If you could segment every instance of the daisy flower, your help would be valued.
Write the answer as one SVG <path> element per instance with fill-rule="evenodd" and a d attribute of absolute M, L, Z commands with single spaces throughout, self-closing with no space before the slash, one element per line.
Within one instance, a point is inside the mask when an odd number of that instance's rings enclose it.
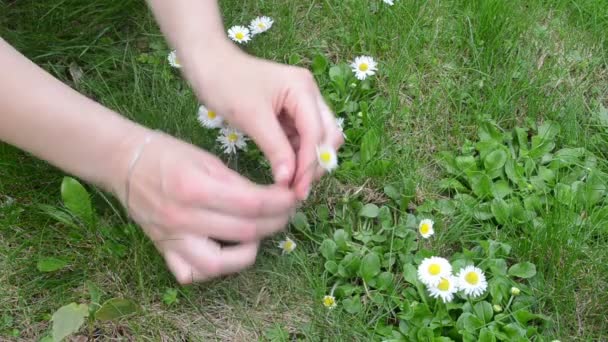
<path fill-rule="evenodd" d="M 176 53 L 176 50 L 172 50 L 168 55 L 168 57 L 167 58 L 170 65 L 175 68 L 181 68 L 182 66 L 180 63 Z"/>
<path fill-rule="evenodd" d="M 338 126 L 338 127 L 344 138 L 346 138 L 346 135 L 344 131 L 344 123 L 345 119 L 340 117 L 336 118 L 336 123 Z"/>
<path fill-rule="evenodd" d="M 355 58 L 354 62 L 350 64 L 353 72 L 354 72 L 357 79 L 362 80 L 366 79 L 369 76 L 374 75 L 377 70 L 377 64 L 372 57 L 368 56 L 360 56 Z"/>
<path fill-rule="evenodd" d="M 327 171 L 330 172 L 338 166 L 338 163 L 336 151 L 331 147 L 326 145 L 317 146 L 317 159 L 320 166 Z"/>
<path fill-rule="evenodd" d="M 283 254 L 290 253 L 295 249 L 297 245 L 293 240 L 288 237 L 285 237 L 287 238 L 279 243 L 278 247 L 282 249 L 283 253 Z"/>
<path fill-rule="evenodd" d="M 334 296 L 330 295 L 325 295 L 323 298 L 323 304 L 326 308 L 331 309 L 335 308 L 337 304 Z"/>
<path fill-rule="evenodd" d="M 246 150 L 246 138 L 243 133 L 234 128 L 230 127 L 226 127 L 221 129 L 220 134 L 216 140 L 221 143 L 223 149 L 225 154 L 232 154 L 236 153 L 237 148 L 242 150 Z"/>
<path fill-rule="evenodd" d="M 434 222 L 432 220 L 428 219 L 424 219 L 420 221 L 419 228 L 418 227 L 419 232 L 423 238 L 427 239 L 434 234 L 434 231 L 433 226 Z"/>
<path fill-rule="evenodd" d="M 231 39 L 236 42 L 240 44 L 242 44 L 248 42 L 251 38 L 249 29 L 243 26 L 241 26 L 237 25 L 232 27 L 228 30 L 228 34 Z"/>
<path fill-rule="evenodd" d="M 394 0 L 384 0 L 382 1 L 390 6 L 393 6 L 394 4 Z"/>
<path fill-rule="evenodd" d="M 450 276 L 446 277 L 441 277 L 439 282 L 434 286 L 429 287 L 429 291 L 431 296 L 435 298 L 441 298 L 444 303 L 452 302 L 454 295 L 458 289 L 457 282 L 457 278 Z"/>
<path fill-rule="evenodd" d="M 271 28 L 274 22 L 270 17 L 265 16 L 261 16 L 256 18 L 252 20 L 249 26 L 250 31 L 252 36 L 266 31 Z"/>
<path fill-rule="evenodd" d="M 443 277 L 444 278 L 451 276 L 452 269 L 451 265 L 448 260 L 440 257 L 431 257 L 424 259 L 418 268 L 418 277 L 421 282 L 430 287 L 437 286 Z"/>
<path fill-rule="evenodd" d="M 457 276 L 459 281 L 459 289 L 463 291 L 465 295 L 468 295 L 473 297 L 477 297 L 483 294 L 487 288 L 488 284 L 485 276 L 482 270 L 472 265 L 464 267 Z"/>
<path fill-rule="evenodd" d="M 200 105 L 198 112 L 198 119 L 202 126 L 208 128 L 221 128 L 223 124 L 223 117 L 219 116 L 215 111 L 210 110 L 203 105 Z"/>

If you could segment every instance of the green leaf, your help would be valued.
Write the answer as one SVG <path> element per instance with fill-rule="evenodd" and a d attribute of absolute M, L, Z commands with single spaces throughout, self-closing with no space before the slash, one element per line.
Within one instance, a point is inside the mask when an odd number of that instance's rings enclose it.
<path fill-rule="evenodd" d="M 455 158 L 453 154 L 447 151 L 443 151 L 438 154 L 439 157 L 437 161 L 440 165 L 449 173 L 457 176 L 461 174 L 455 161 Z"/>
<path fill-rule="evenodd" d="M 324 267 L 330 274 L 334 274 L 338 273 L 339 266 L 338 265 L 335 261 L 331 260 L 325 262 Z"/>
<path fill-rule="evenodd" d="M 507 152 L 502 149 L 499 149 L 492 152 L 487 155 L 484 161 L 484 165 L 486 169 L 490 171 L 500 169 L 504 166 L 506 162 L 508 157 Z"/>
<path fill-rule="evenodd" d="M 96 319 L 102 321 L 108 321 L 115 320 L 137 312 L 139 310 L 139 306 L 134 302 L 128 299 L 116 298 L 112 298 L 104 303 L 99 309 L 96 313 Z"/>
<path fill-rule="evenodd" d="M 90 197 L 86 189 L 76 180 L 70 177 L 64 177 L 61 187 L 61 194 L 64 205 L 72 214 L 80 219 L 87 224 L 92 224 L 94 219 L 94 212 L 92 206 Z"/>
<path fill-rule="evenodd" d="M 403 268 L 403 272 L 404 280 L 410 283 L 411 284 L 417 284 L 417 270 L 415 266 L 411 264 L 405 264 Z"/>
<path fill-rule="evenodd" d="M 465 312 L 459 317 L 456 323 L 456 327 L 460 330 L 462 330 L 473 333 L 480 329 L 484 325 L 483 321 L 471 313 Z"/>
<path fill-rule="evenodd" d="M 519 263 L 514 265 L 509 268 L 508 274 L 511 276 L 527 279 L 532 277 L 537 274 L 536 273 L 536 268 L 534 264 L 529 262 L 522 262 L 524 263 Z"/>
<path fill-rule="evenodd" d="M 41 272 L 53 272 L 63 268 L 68 264 L 67 261 L 60 259 L 52 257 L 46 257 L 38 260 L 37 265 L 37 269 Z"/>
<path fill-rule="evenodd" d="M 560 126 L 556 123 L 551 121 L 547 121 L 542 124 L 542 125 L 538 127 L 538 136 L 542 138 L 547 140 L 551 140 L 555 139 L 555 138 L 560 131 Z"/>
<path fill-rule="evenodd" d="M 476 173 L 470 177 L 471 188 L 476 195 L 480 197 L 490 197 L 492 194 L 492 183 L 490 178 L 486 174 L 480 173 Z"/>
<path fill-rule="evenodd" d="M 359 213 L 359 215 L 364 217 L 371 218 L 375 218 L 378 216 L 379 212 L 379 207 L 374 204 L 365 204 L 367 205 L 363 206 Z"/>
<path fill-rule="evenodd" d="M 90 298 L 91 303 L 100 305 L 102 296 L 103 296 L 103 291 L 94 283 L 90 281 L 86 281 L 86 286 L 88 290 Z"/>
<path fill-rule="evenodd" d="M 384 193 L 390 198 L 395 201 L 399 201 L 401 198 L 402 197 L 401 194 L 394 186 L 390 185 L 386 185 L 384 188 Z"/>
<path fill-rule="evenodd" d="M 163 302 L 167 305 L 171 305 L 178 302 L 179 301 L 178 296 L 178 291 L 175 289 L 171 288 L 167 288 L 163 295 L 163 299 L 162 297 Z"/>
<path fill-rule="evenodd" d="M 491 203 L 491 210 L 498 223 L 503 225 L 507 223 L 509 219 L 511 212 L 511 207 L 502 199 L 495 198 Z"/>
<path fill-rule="evenodd" d="M 358 295 L 351 298 L 347 298 L 342 301 L 342 305 L 345 310 L 346 311 L 351 314 L 356 314 L 362 311 L 362 307 L 361 301 Z"/>
<path fill-rule="evenodd" d="M 344 78 L 343 69 L 342 70 L 341 66 L 335 65 L 337 66 L 332 66 L 329 70 L 329 76 L 332 81 L 343 81 L 345 77 Z"/>
<path fill-rule="evenodd" d="M 493 275 L 501 275 L 506 276 L 507 274 L 507 265 L 505 260 L 503 259 L 488 259 L 487 263 Z"/>
<path fill-rule="evenodd" d="M 376 130 L 372 129 L 365 134 L 361 140 L 360 152 L 361 158 L 361 162 L 364 163 L 370 162 L 378 151 L 380 147 L 380 136 Z"/>
<path fill-rule="evenodd" d="M 490 121 L 484 121 L 479 124 L 478 133 L 479 139 L 482 141 L 494 141 L 498 143 L 502 143 L 502 134 L 496 124 Z"/>
<path fill-rule="evenodd" d="M 312 66 L 312 70 L 315 75 L 320 75 L 324 73 L 327 68 L 329 64 L 329 62 L 325 56 L 320 54 L 318 54 L 313 57 L 311 68 Z"/>
<path fill-rule="evenodd" d="M 534 159 L 538 159 L 550 152 L 554 149 L 555 145 L 554 141 L 544 139 L 539 136 L 532 136 L 531 150 L 528 152 L 528 156 Z"/>
<path fill-rule="evenodd" d="M 518 310 L 514 312 L 513 313 L 513 317 L 519 322 L 523 325 L 527 325 L 528 322 L 533 319 L 537 318 L 537 315 L 534 314 L 526 310 Z"/>
<path fill-rule="evenodd" d="M 487 324 L 488 323 L 492 320 L 493 314 L 493 310 L 492 306 L 489 302 L 485 301 L 484 301 L 476 303 L 473 307 L 473 310 L 476 316 L 480 319 Z"/>
<path fill-rule="evenodd" d="M 349 239 L 348 233 L 344 230 L 343 229 L 339 229 L 334 232 L 334 234 L 333 238 L 338 248 L 342 250 L 347 250 L 348 246 L 347 242 Z"/>
<path fill-rule="evenodd" d="M 64 306 L 57 310 L 52 316 L 52 333 L 54 341 L 61 341 L 65 338 L 79 331 L 89 313 L 88 306 L 84 304 L 71 303 Z"/>
<path fill-rule="evenodd" d="M 361 260 L 360 270 L 360 274 L 364 281 L 369 282 L 377 275 L 380 273 L 380 266 L 381 268 L 380 257 L 375 253 L 369 253 Z"/>
<path fill-rule="evenodd" d="M 507 181 L 503 180 L 497 180 L 497 181 L 493 183 L 492 190 L 492 194 L 495 198 L 500 199 L 504 198 L 512 193 L 512 190 Z"/>
<path fill-rule="evenodd" d="M 337 245 L 336 244 L 333 240 L 329 239 L 325 239 L 321 245 L 320 248 L 321 254 L 328 260 L 333 260 L 335 257 L 335 253 L 337 249 Z"/>
<path fill-rule="evenodd" d="M 387 271 L 380 273 L 376 279 L 377 280 L 376 284 L 376 288 L 378 289 L 385 290 L 391 288 L 393 284 L 393 274 L 390 272 L 385 272 Z"/>
<path fill-rule="evenodd" d="M 292 223 L 295 228 L 301 231 L 305 231 L 309 230 L 309 224 L 306 216 L 307 215 L 300 211 L 297 211 L 292 220 Z"/>
<path fill-rule="evenodd" d="M 443 178 L 445 179 L 441 179 L 439 183 L 439 187 L 444 190 L 454 190 L 458 192 L 468 192 L 468 189 L 458 180 L 454 178 Z"/>
<path fill-rule="evenodd" d="M 58 208 L 48 205 L 40 204 L 36 206 L 44 213 L 59 222 L 67 226 L 75 229 L 79 228 L 77 224 L 72 216 L 66 212 Z"/>
<path fill-rule="evenodd" d="M 455 162 L 458 169 L 465 173 L 467 173 L 473 171 L 477 171 L 478 169 L 475 157 L 471 156 L 459 156 L 455 158 Z"/>
<path fill-rule="evenodd" d="M 494 334 L 489 329 L 484 327 L 485 328 L 482 328 L 480 332 L 478 341 L 481 342 L 495 342 L 496 340 L 496 338 Z"/>

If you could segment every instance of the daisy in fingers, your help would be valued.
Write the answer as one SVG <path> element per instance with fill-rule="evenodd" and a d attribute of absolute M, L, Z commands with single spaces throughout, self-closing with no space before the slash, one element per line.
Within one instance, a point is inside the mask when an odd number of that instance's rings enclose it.
<path fill-rule="evenodd" d="M 237 149 L 245 150 L 247 145 L 246 142 L 247 138 L 241 132 L 234 128 L 230 127 L 226 127 L 221 129 L 220 134 L 217 139 L 217 140 L 222 146 L 224 153 L 229 154 L 235 154 Z"/>
<path fill-rule="evenodd" d="M 481 295 L 486 291 L 488 284 L 485 275 L 482 270 L 472 265 L 469 265 L 460 270 L 457 276 L 458 278 L 459 289 L 463 291 L 465 295 L 468 295 L 473 297 L 477 297 Z"/>
<path fill-rule="evenodd" d="M 337 305 L 337 303 L 334 296 L 330 295 L 325 295 L 322 300 L 323 304 L 326 308 L 331 309 L 335 308 Z"/>
<path fill-rule="evenodd" d="M 198 119 L 202 126 L 208 128 L 221 128 L 223 124 L 223 117 L 219 116 L 216 112 L 209 109 L 203 105 L 200 105 L 198 112 Z"/>
<path fill-rule="evenodd" d="M 372 57 L 368 56 L 360 56 L 355 58 L 354 62 L 350 64 L 351 67 L 357 79 L 361 80 L 365 80 L 369 76 L 374 75 L 377 70 L 377 64 Z"/>
<path fill-rule="evenodd" d="M 452 302 L 454 295 L 458 289 L 458 281 L 456 277 L 450 275 L 446 277 L 441 277 L 437 285 L 429 287 L 429 291 L 432 298 L 441 298 L 444 303 Z"/>
<path fill-rule="evenodd" d="M 286 239 L 280 242 L 278 246 L 281 250 L 282 250 L 283 254 L 291 253 L 296 247 L 297 245 L 293 240 L 288 237 L 286 237 Z"/>
<path fill-rule="evenodd" d="M 437 286 L 442 278 L 446 278 L 452 275 L 452 267 L 448 260 L 438 257 L 432 256 L 434 257 L 426 258 L 424 259 L 418 268 L 418 277 L 421 282 L 430 287 Z"/>
<path fill-rule="evenodd" d="M 228 30 L 228 36 L 234 41 L 240 44 L 243 44 L 248 42 L 251 38 L 250 32 L 248 28 L 241 26 L 237 25 L 232 27 Z"/>
<path fill-rule="evenodd" d="M 266 31 L 271 28 L 274 22 L 270 17 L 265 16 L 261 16 L 252 20 L 249 26 L 250 31 L 252 35 L 252 36 L 258 34 L 262 33 Z"/>
<path fill-rule="evenodd" d="M 168 55 L 167 59 L 170 65 L 171 66 L 175 68 L 181 68 L 182 66 L 177 56 L 176 50 L 172 50 Z"/>
<path fill-rule="evenodd" d="M 321 146 L 317 146 L 317 160 L 320 166 L 327 171 L 330 172 L 338 166 L 338 162 L 336 150 L 331 147 L 327 145 L 323 145 Z"/>
<path fill-rule="evenodd" d="M 424 219 L 420 221 L 419 228 L 418 227 L 419 232 L 423 238 L 427 239 L 434 234 L 434 231 L 433 226 L 434 222 L 432 220 L 428 219 Z"/>

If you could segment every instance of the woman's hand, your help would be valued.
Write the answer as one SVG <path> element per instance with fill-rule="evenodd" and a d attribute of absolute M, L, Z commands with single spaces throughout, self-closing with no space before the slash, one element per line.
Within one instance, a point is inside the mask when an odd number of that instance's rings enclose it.
<path fill-rule="evenodd" d="M 223 165 L 221 161 L 204 151 L 161 133 L 154 133 L 153 137 L 143 149 L 130 174 L 128 203 L 126 203 L 126 189 L 117 194 L 133 218 L 153 241 L 166 260 L 169 267 L 180 283 L 200 281 L 224 274 L 236 272 L 252 264 L 255 260 L 259 240 L 284 228 L 296 203 L 295 194 L 285 186 L 262 186 L 254 184 Z M 216 240 L 241 242 L 231 247 L 221 247 Z M 143 142 L 141 137 L 133 146 L 132 151 Z M 126 188 L 119 183 L 114 189 Z"/>
<path fill-rule="evenodd" d="M 298 199 L 302 200 L 307 197 L 312 182 L 323 174 L 316 161 L 316 147 L 326 143 L 337 149 L 343 144 L 343 136 L 338 127 L 333 114 L 325 103 L 314 79 L 309 71 L 302 68 L 279 64 L 250 56 L 242 52 L 229 42 L 215 44 L 213 54 L 207 53 L 204 59 L 196 59 L 197 54 L 191 51 L 180 57 L 184 61 L 186 74 L 193 85 L 196 92 L 205 105 L 226 118 L 229 123 L 247 133 L 261 149 L 270 162 L 276 183 L 282 185 L 290 185 L 295 189 Z"/>

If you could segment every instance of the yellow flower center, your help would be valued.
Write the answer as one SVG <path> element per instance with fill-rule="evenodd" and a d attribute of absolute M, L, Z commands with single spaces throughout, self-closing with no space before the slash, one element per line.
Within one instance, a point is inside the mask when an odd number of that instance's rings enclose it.
<path fill-rule="evenodd" d="M 361 63 L 359 66 L 359 70 L 364 72 L 368 70 L 369 67 L 367 63 Z"/>
<path fill-rule="evenodd" d="M 447 278 L 442 278 L 439 283 L 437 287 L 439 290 L 444 291 L 448 291 L 450 286 L 449 280 L 445 279 Z"/>
<path fill-rule="evenodd" d="M 323 304 L 325 307 L 329 307 L 334 305 L 335 301 L 335 299 L 334 298 L 330 296 L 326 296 L 323 300 Z"/>
<path fill-rule="evenodd" d="M 289 251 L 293 249 L 293 242 L 288 240 L 286 242 L 285 240 L 284 246 L 284 250 Z"/>
<path fill-rule="evenodd" d="M 217 115 L 216 114 L 214 111 L 208 111 L 207 115 L 209 119 L 215 119 Z"/>
<path fill-rule="evenodd" d="M 440 265 L 436 264 L 431 264 L 428 268 L 428 272 L 432 275 L 434 276 L 439 274 L 441 272 L 441 268 Z"/>
<path fill-rule="evenodd" d="M 475 272 L 470 272 L 466 274 L 465 277 L 466 282 L 472 285 L 477 285 L 479 281 L 479 275 Z"/>
<path fill-rule="evenodd" d="M 430 229 L 430 225 L 427 223 L 423 223 L 420 227 L 420 233 L 424 235 L 429 233 Z"/>
<path fill-rule="evenodd" d="M 235 38 L 238 40 L 242 40 L 244 37 L 244 33 L 240 32 L 238 32 L 235 34 Z"/>
<path fill-rule="evenodd" d="M 260 22 L 259 24 L 258 22 L 258 26 L 261 30 L 262 29 L 266 28 L 266 25 L 264 23 Z"/>
<path fill-rule="evenodd" d="M 235 143 L 238 139 L 238 135 L 235 133 L 230 133 L 227 138 L 228 138 L 228 139 L 231 143 Z"/>
<path fill-rule="evenodd" d="M 175 55 L 174 60 L 174 62 L 176 65 L 180 65 L 180 62 L 177 56 L 178 55 Z"/>
<path fill-rule="evenodd" d="M 329 163 L 331 159 L 331 154 L 329 152 L 325 151 L 320 153 L 320 160 L 325 163 Z"/>

